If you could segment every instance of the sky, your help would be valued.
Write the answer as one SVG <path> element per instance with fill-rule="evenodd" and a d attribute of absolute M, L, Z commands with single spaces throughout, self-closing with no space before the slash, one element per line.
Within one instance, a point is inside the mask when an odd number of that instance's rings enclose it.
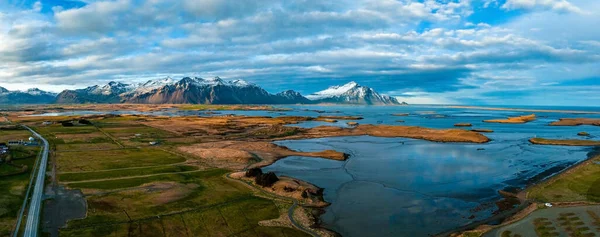
<path fill-rule="evenodd" d="M 166 77 L 179 78 L 186 76 L 211 77 L 219 76 L 224 79 L 242 79 L 257 84 L 272 93 L 290 89 L 309 94 L 332 86 L 354 81 L 409 103 L 487 105 L 559 105 L 600 106 L 600 1 L 594 0 L 340 0 L 332 1 L 310 0 L 110 0 L 0 0 L 0 86 L 14 91 L 34 87 L 55 92 L 115 81 L 134 83 Z"/>

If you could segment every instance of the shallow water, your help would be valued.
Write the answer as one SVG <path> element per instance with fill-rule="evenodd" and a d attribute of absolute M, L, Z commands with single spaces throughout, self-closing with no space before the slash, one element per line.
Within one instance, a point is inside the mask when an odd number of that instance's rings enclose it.
<path fill-rule="evenodd" d="M 344 236 L 425 236 L 438 233 L 489 217 L 498 208 L 493 204 L 501 198 L 497 190 L 516 187 L 521 188 L 546 178 L 570 166 L 587 158 L 591 148 L 531 145 L 528 138 L 536 137 L 574 139 L 594 139 L 577 136 L 578 131 L 587 131 L 593 134 L 600 134 L 600 127 L 589 126 L 569 127 L 546 126 L 551 122 L 561 118 L 586 117 L 599 117 L 593 114 L 538 113 L 538 120 L 525 124 L 502 124 L 484 123 L 483 120 L 528 114 L 523 112 L 473 110 L 469 109 L 369 107 L 350 109 L 329 107 L 340 111 L 344 115 L 359 115 L 365 117 L 360 123 L 371 123 L 396 124 L 395 119 L 406 120 L 400 124 L 438 128 L 452 128 L 455 123 L 463 122 L 472 123 L 474 128 L 493 129 L 495 133 L 485 133 L 492 141 L 486 144 L 439 143 L 403 138 L 380 138 L 367 136 L 327 138 L 303 140 L 281 141 L 276 143 L 301 151 L 316 151 L 326 149 L 333 149 L 351 154 L 350 159 L 344 162 L 302 157 L 288 157 L 264 169 L 282 175 L 299 178 L 325 188 L 324 196 L 327 201 L 332 203 L 321 218 L 324 226 L 340 233 Z M 410 112 L 410 116 L 400 117 L 390 114 Z M 301 123 L 305 128 L 316 124 Z M 345 126 L 344 120 L 337 125 Z"/>
<path fill-rule="evenodd" d="M 528 179 L 552 167 L 572 164 L 586 158 L 588 151 L 582 148 L 524 145 L 505 142 L 494 142 L 484 145 L 462 144 L 447 144 L 400 138 L 380 138 L 367 136 L 313 139 L 298 141 L 283 141 L 277 143 L 301 151 L 312 151 L 326 149 L 333 149 L 351 154 L 351 158 L 344 162 L 302 157 L 290 157 L 279 161 L 264 169 L 282 175 L 299 178 L 325 188 L 324 199 L 332 203 L 321 218 L 325 226 L 338 232 L 345 236 L 425 236 L 460 226 L 473 221 L 468 218 L 474 215 L 475 220 L 489 217 L 496 209 L 493 202 L 501 198 L 496 191 L 509 187 L 524 187 Z"/>

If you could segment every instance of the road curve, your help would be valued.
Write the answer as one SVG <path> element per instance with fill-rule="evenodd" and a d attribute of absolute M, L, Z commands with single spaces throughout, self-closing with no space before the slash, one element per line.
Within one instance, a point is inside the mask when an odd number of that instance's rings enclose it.
<path fill-rule="evenodd" d="M 40 160 L 38 169 L 38 173 L 35 180 L 35 184 L 30 204 L 24 231 L 24 237 L 37 237 L 38 233 L 40 220 L 41 206 L 43 199 L 46 171 L 48 159 L 49 149 L 49 145 L 48 141 L 39 134 L 27 126 L 23 126 L 27 129 L 36 137 L 43 142 L 43 148 L 42 155 Z"/>
<path fill-rule="evenodd" d="M 289 209 L 288 212 L 288 216 L 292 224 L 293 225 L 304 232 L 309 234 L 314 237 L 319 237 L 319 234 L 311 230 L 306 228 L 297 222 L 294 218 L 294 212 L 296 208 L 298 205 L 298 201 L 294 199 L 293 204 Z"/>

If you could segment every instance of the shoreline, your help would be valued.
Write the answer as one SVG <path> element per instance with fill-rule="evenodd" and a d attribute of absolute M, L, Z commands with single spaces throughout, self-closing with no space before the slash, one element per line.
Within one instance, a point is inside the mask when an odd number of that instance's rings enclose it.
<path fill-rule="evenodd" d="M 333 230 L 323 227 L 320 223 L 320 216 L 325 213 L 325 208 L 331 204 L 323 200 L 326 205 L 315 205 L 308 204 L 303 200 L 299 200 L 295 197 L 283 196 L 275 192 L 268 190 L 264 187 L 257 186 L 254 182 L 247 180 L 247 177 L 232 177 L 232 176 L 246 171 L 233 171 L 226 174 L 225 177 L 230 180 L 244 184 L 254 191 L 265 194 L 264 196 L 255 194 L 256 196 L 276 201 L 292 202 L 292 205 L 288 211 L 288 218 L 290 219 L 292 226 L 312 236 L 324 236 L 314 233 L 317 231 L 324 232 L 325 236 L 341 236 L 340 234 Z M 315 215 L 306 212 L 306 216 L 314 218 L 310 221 L 308 227 L 294 220 L 293 216 L 296 207 L 314 209 L 318 210 L 319 214 Z M 311 185 L 320 189 L 323 189 L 316 185 L 300 179 L 288 176 L 279 176 L 282 178 L 286 178 Z"/>
<path fill-rule="evenodd" d="M 448 108 L 465 109 L 475 109 L 482 110 L 501 111 L 505 111 L 526 112 L 530 112 L 551 113 L 560 113 L 581 114 L 600 114 L 600 111 L 589 111 L 567 110 L 556 110 L 534 109 L 527 109 L 511 108 L 493 107 L 471 106 L 464 106 L 452 105 L 450 106 L 441 106 L 444 107 Z"/>
<path fill-rule="evenodd" d="M 481 230 L 479 237 L 495 229 L 503 227 L 512 224 L 521 220 L 538 209 L 541 203 L 528 198 L 530 190 L 538 186 L 554 182 L 576 169 L 586 166 L 593 162 L 593 160 L 600 157 L 600 155 L 593 155 L 595 156 L 590 156 L 580 162 L 576 163 L 561 171 L 545 178 L 536 183 L 529 185 L 524 189 L 515 194 L 515 197 L 521 201 L 521 204 L 513 209 L 494 215 L 484 220 L 466 225 L 434 235 L 437 236 L 464 236 L 465 233 Z M 568 207 L 592 205 L 600 203 L 580 201 L 575 201 L 571 202 L 554 202 L 552 206 L 561 207 Z M 500 224 L 496 225 L 490 225 L 486 224 L 501 216 L 503 217 L 510 212 L 510 215 L 506 216 Z"/>

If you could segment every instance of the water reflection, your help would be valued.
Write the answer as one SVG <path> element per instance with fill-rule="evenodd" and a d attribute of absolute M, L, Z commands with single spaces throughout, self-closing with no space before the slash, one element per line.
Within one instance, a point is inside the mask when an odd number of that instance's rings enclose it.
<path fill-rule="evenodd" d="M 295 177 L 311 182 L 325 189 L 324 198 L 331 203 L 322 217 L 324 225 L 346 236 L 425 236 L 463 225 L 472 221 L 489 217 L 495 209 L 492 203 L 500 198 L 497 191 L 508 186 L 524 186 L 527 179 L 536 175 L 551 167 L 569 162 L 573 163 L 586 158 L 586 151 L 580 148 L 522 145 L 520 141 L 484 144 L 447 144 L 400 138 L 381 138 L 366 136 L 283 141 L 277 143 L 301 151 L 313 151 L 325 149 L 333 149 L 350 153 L 352 157 L 346 161 L 334 161 L 314 158 L 292 157 L 281 160 L 265 169 L 279 174 Z"/>

